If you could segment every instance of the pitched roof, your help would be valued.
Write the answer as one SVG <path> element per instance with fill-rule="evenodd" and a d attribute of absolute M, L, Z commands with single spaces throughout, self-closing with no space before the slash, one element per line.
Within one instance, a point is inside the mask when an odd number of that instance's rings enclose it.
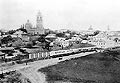
<path fill-rule="evenodd" d="M 7 47 L 3 48 L 0 48 L 0 50 L 13 50 L 15 48 L 11 47 Z"/>
<path fill-rule="evenodd" d="M 42 52 L 46 52 L 47 50 L 42 49 L 44 48 L 36 48 L 28 49 L 28 48 L 25 50 L 29 53 L 37 53 Z"/>
<path fill-rule="evenodd" d="M 6 53 L 4 53 L 0 51 L 0 56 L 4 55 Z"/>

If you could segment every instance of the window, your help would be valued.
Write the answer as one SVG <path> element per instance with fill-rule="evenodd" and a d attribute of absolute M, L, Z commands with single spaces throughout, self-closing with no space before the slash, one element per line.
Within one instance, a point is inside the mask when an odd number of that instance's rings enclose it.
<path fill-rule="evenodd" d="M 36 33 L 39 34 L 39 32 Z"/>

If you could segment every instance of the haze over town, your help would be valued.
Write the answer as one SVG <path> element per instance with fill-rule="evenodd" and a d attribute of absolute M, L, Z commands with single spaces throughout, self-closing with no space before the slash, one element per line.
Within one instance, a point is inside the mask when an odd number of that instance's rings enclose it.
<path fill-rule="evenodd" d="M 119 0 L 0 0 L 0 29 L 4 28 L 5 29 L 16 29 L 20 27 L 21 25 L 26 23 L 27 19 L 29 19 L 31 23 L 35 24 L 36 21 L 35 18 L 38 11 L 39 9 L 41 12 L 43 17 L 44 23 L 43 21 L 44 25 L 45 28 L 49 28 L 54 30 L 59 29 L 64 29 L 83 30 L 87 30 L 91 24 L 94 29 L 104 30 L 108 30 L 107 29 L 108 24 L 111 30 L 120 30 L 120 9 Z"/>

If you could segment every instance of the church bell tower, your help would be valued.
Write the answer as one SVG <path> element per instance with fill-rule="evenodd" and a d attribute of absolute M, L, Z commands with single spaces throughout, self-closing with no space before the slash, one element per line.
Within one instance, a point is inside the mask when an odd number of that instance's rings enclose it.
<path fill-rule="evenodd" d="M 42 26 L 42 18 L 40 10 L 37 15 L 37 17 L 36 22 L 37 22 L 36 26 L 38 26 L 40 23 Z"/>
<path fill-rule="evenodd" d="M 39 32 L 39 34 L 44 34 L 43 22 L 41 12 L 39 11 L 37 15 L 36 23 L 36 27 Z"/>

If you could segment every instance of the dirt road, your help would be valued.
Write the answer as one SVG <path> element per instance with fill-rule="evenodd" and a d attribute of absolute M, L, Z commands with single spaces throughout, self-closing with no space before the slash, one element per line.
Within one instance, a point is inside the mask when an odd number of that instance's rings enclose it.
<path fill-rule="evenodd" d="M 85 56 L 96 52 L 85 52 L 87 53 L 82 53 L 68 56 L 64 56 L 62 59 L 63 60 L 60 60 L 57 58 L 50 59 L 37 61 L 29 63 L 28 66 L 29 67 L 24 67 L 24 68 L 17 70 L 21 73 L 33 83 L 46 83 L 45 79 L 45 75 L 43 73 L 39 72 L 38 73 L 38 69 L 52 65 L 54 65 L 58 63 L 59 62 L 73 58 L 75 58 Z"/>

